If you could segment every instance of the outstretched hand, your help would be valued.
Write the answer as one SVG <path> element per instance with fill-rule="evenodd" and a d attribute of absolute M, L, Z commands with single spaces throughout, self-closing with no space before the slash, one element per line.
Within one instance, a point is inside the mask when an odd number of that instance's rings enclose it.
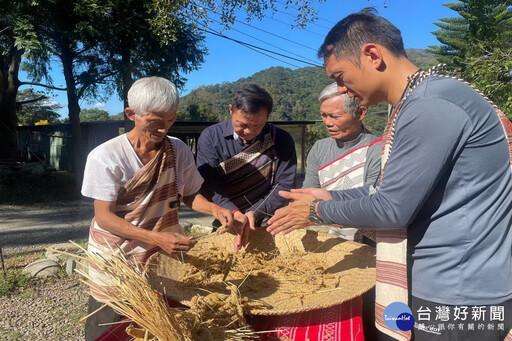
<path fill-rule="evenodd" d="M 294 230 L 306 227 L 311 225 L 309 218 L 309 208 L 311 203 L 316 197 L 301 191 L 296 191 L 292 190 L 292 192 L 280 191 L 279 195 L 291 201 L 289 205 L 276 211 L 273 217 L 268 221 L 269 225 L 266 230 L 273 235 L 280 233 L 286 234 Z"/>
<path fill-rule="evenodd" d="M 304 188 L 302 189 L 291 189 L 292 194 L 293 193 L 297 193 L 308 194 L 314 196 L 316 200 L 317 199 L 328 200 L 332 200 L 332 198 L 331 194 L 327 190 L 320 188 Z"/>

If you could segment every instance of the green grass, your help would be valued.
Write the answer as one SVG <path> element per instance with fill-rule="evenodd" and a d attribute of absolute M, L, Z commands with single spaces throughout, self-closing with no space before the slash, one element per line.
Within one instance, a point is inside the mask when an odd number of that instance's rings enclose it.
<path fill-rule="evenodd" d="M 13 294 L 20 294 L 23 298 L 33 294 L 33 289 L 30 276 L 22 273 L 23 268 L 30 263 L 39 259 L 44 258 L 45 252 L 45 248 L 37 248 L 39 249 L 29 250 L 22 252 L 8 254 L 4 254 L 4 263 L 6 270 L 5 269 L 6 276 L 0 269 L 0 296 L 7 296 Z M 18 289 L 23 288 L 23 291 Z"/>
<path fill-rule="evenodd" d="M 88 239 L 83 239 L 79 240 L 74 240 L 72 241 L 81 247 L 87 250 L 88 243 Z"/>
<path fill-rule="evenodd" d="M 75 200 L 81 197 L 71 173 L 63 172 L 53 172 L 49 170 L 43 174 L 32 174 L 30 171 L 16 171 L 0 176 L 0 204 L 23 204 L 46 203 L 57 201 Z"/>
<path fill-rule="evenodd" d="M 29 282 L 30 276 L 23 274 L 21 269 L 7 269 L 5 273 L 0 273 L 0 296 L 6 296 L 11 294 L 15 292 L 19 288 L 27 286 L 28 282 Z"/>
<path fill-rule="evenodd" d="M 23 336 L 21 333 L 17 332 L 13 332 L 0 327 L 0 335 L 2 335 L 3 340 L 8 341 L 12 341 L 23 340 Z"/>
<path fill-rule="evenodd" d="M 210 232 L 202 228 L 198 227 L 194 225 L 184 226 L 184 234 L 185 236 L 194 237 L 201 237 L 209 234 Z"/>

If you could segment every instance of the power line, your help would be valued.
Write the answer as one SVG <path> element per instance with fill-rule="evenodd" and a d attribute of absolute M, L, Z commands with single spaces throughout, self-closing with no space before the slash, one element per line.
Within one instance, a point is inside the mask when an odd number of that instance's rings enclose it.
<path fill-rule="evenodd" d="M 226 39 L 237 43 L 256 52 L 283 63 L 297 68 L 301 68 L 300 67 L 294 64 L 285 61 L 265 53 L 260 51 L 257 49 L 245 43 L 231 38 L 224 35 L 211 30 L 207 30 L 199 28 L 199 30 L 201 30 L 207 33 Z"/>
<path fill-rule="evenodd" d="M 232 27 L 231 30 L 238 32 L 244 35 L 256 40 L 264 43 L 287 53 L 301 58 L 305 60 L 307 60 L 311 62 L 316 63 L 317 62 L 308 58 L 295 53 L 291 51 L 287 50 L 275 45 L 263 40 L 248 34 Z M 218 21 L 212 18 L 208 18 L 218 24 L 219 24 L 223 25 Z"/>
<path fill-rule="evenodd" d="M 311 50 L 313 51 L 317 51 L 317 49 L 313 48 L 284 37 L 278 35 L 268 31 L 264 30 L 260 28 L 243 22 L 236 19 L 235 20 L 235 21 L 241 24 L 248 26 L 252 28 L 281 39 L 297 45 Z"/>
<path fill-rule="evenodd" d="M 300 43 L 271 32 L 268 31 L 244 22 L 239 20 L 235 18 L 234 21 L 241 24 L 252 28 L 262 32 L 273 36 L 278 38 L 289 42 L 294 44 L 308 49 L 316 52 L 318 50 L 317 49 Z M 207 7 L 203 7 L 208 11 L 210 11 L 214 15 L 218 14 L 214 9 Z M 291 26 L 290 24 L 286 23 L 287 26 Z M 217 22 L 218 24 L 223 25 L 222 23 Z"/>
<path fill-rule="evenodd" d="M 276 58 L 270 55 L 260 51 L 252 47 L 248 46 L 244 44 L 241 44 L 244 46 L 254 51 L 270 58 L 281 62 L 288 65 L 298 68 L 300 68 L 300 67 L 296 65 L 285 61 L 278 58 Z"/>
<path fill-rule="evenodd" d="M 309 24 L 325 29 L 330 30 L 331 28 L 332 27 L 327 27 L 316 23 L 314 22 L 310 22 Z M 285 15 L 289 16 L 293 18 L 295 18 L 295 16 L 287 12 L 277 9 L 276 10 L 276 11 Z"/>
<path fill-rule="evenodd" d="M 275 18 L 271 17 L 269 17 L 269 19 L 285 25 L 290 26 L 290 24 Z M 325 37 L 325 34 L 323 34 L 312 31 L 305 29 L 303 30 L 305 31 L 315 35 L 322 37 Z"/>
<path fill-rule="evenodd" d="M 296 6 L 294 6 L 290 4 L 287 4 L 281 1 L 276 1 L 279 3 L 283 5 L 297 10 L 299 8 Z M 321 20 L 331 24 L 334 25 L 337 23 L 332 21 L 331 21 L 324 18 L 318 17 L 318 20 Z"/>
<path fill-rule="evenodd" d="M 269 16 L 268 19 L 272 20 L 290 27 L 293 25 L 291 24 L 275 18 L 273 16 Z M 323 37 L 326 35 L 324 34 L 312 31 L 305 29 L 301 29 L 304 31 L 318 36 Z M 208 7 L 202 7 L 205 9 L 214 13 L 215 14 L 217 14 L 216 10 L 213 9 Z M 237 22 L 241 22 L 236 19 L 235 20 Z M 275 11 L 281 11 L 279 10 L 275 9 L 277 10 Z M 284 13 L 288 15 L 290 14 Z M 329 29 L 331 28 L 326 28 Z"/>
<path fill-rule="evenodd" d="M 251 44 L 232 38 L 225 35 L 221 33 L 216 32 L 210 29 L 206 29 L 198 28 L 198 29 L 210 34 L 224 38 L 242 45 L 246 47 L 250 47 L 254 49 L 257 49 L 257 52 L 263 51 L 289 59 L 303 63 L 312 66 L 318 67 L 322 67 L 322 66 L 318 64 L 314 64 L 306 61 L 283 54 L 267 49 Z M 297 67 L 299 67 L 299 66 L 288 63 L 287 64 Z M 273 58 L 277 60 L 279 59 Z"/>

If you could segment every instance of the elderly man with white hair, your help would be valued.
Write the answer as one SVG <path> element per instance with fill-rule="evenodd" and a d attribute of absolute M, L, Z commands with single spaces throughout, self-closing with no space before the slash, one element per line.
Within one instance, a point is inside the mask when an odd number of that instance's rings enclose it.
<path fill-rule="evenodd" d="M 196 240 L 183 235 L 183 228 L 179 225 L 178 208 L 181 201 L 196 211 L 212 215 L 217 219 L 231 227 L 233 219 L 231 211 L 210 202 L 199 193 L 203 180 L 197 170 L 192 153 L 185 143 L 178 139 L 165 135 L 175 121 L 179 98 L 175 87 L 169 80 L 158 77 L 147 77 L 138 80 L 133 84 L 128 93 L 129 107 L 125 109 L 126 116 L 135 123 L 135 127 L 129 132 L 114 138 L 98 146 L 88 155 L 82 188 L 83 195 L 94 199 L 94 217 L 91 223 L 88 247 L 90 252 L 113 252 L 110 250 L 121 250 L 132 260 L 143 266 L 150 255 L 161 249 L 169 253 L 176 253 L 189 250 L 196 244 Z M 118 321 L 121 317 L 110 308 L 106 307 L 88 318 L 86 325 L 86 340 L 94 340 L 110 328 L 110 325 L 99 325 Z M 92 296 L 89 302 L 89 313 L 97 310 L 106 298 L 97 291 L 97 286 L 108 286 L 108 278 L 96 268 L 90 267 Z M 239 234 L 236 247 L 241 246 L 241 238 Z"/>
<path fill-rule="evenodd" d="M 365 128 L 362 122 L 367 112 L 367 108 L 346 94 L 339 93 L 335 82 L 324 88 L 318 98 L 321 116 L 330 137 L 319 140 L 315 143 L 308 154 L 306 172 L 303 188 L 323 188 L 327 190 L 341 190 L 350 189 L 366 185 L 374 185 L 380 173 L 380 153 L 382 139 L 378 138 Z M 348 240 L 354 240 L 358 229 L 348 227 L 344 228 L 331 228 L 329 232 Z"/>

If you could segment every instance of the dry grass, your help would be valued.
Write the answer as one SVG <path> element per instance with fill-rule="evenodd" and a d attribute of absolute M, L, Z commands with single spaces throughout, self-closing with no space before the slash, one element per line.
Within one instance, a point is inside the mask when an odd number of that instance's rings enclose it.
<path fill-rule="evenodd" d="M 253 340 L 258 339 L 256 333 L 250 329 L 243 315 L 242 299 L 236 287 L 231 285 L 228 289 L 232 291 L 229 296 L 213 293 L 203 297 L 197 297 L 189 310 L 185 310 L 169 307 L 166 300 L 162 295 L 151 288 L 144 273 L 140 270 L 138 264 L 133 264 L 122 252 L 103 254 L 91 253 L 81 247 L 85 253 L 85 257 L 80 257 L 101 270 L 109 277 L 109 286 L 105 286 L 94 281 L 85 270 L 77 270 L 87 281 L 81 280 L 89 285 L 100 295 L 109 298 L 104 302 L 117 312 L 131 320 L 137 327 L 132 326 L 128 331 L 137 339 L 166 341 L 221 340 Z M 68 254 L 57 250 L 50 250 L 57 253 Z"/>
<path fill-rule="evenodd" d="M 207 288 L 214 291 L 215 284 L 222 283 L 222 277 L 229 272 L 229 281 L 243 280 L 239 286 L 244 286 L 244 292 L 261 290 L 261 288 L 276 286 L 276 280 L 280 282 L 280 286 L 284 293 L 288 290 L 297 295 L 306 294 L 323 290 L 331 290 L 338 287 L 341 276 L 337 274 L 325 273 L 328 267 L 323 258 L 312 258 L 308 252 L 292 252 L 282 255 L 276 250 L 272 252 L 247 252 L 243 250 L 235 255 L 222 248 L 216 246 L 203 250 L 192 257 L 187 257 L 187 261 L 181 282 L 186 286 L 190 287 Z"/>

